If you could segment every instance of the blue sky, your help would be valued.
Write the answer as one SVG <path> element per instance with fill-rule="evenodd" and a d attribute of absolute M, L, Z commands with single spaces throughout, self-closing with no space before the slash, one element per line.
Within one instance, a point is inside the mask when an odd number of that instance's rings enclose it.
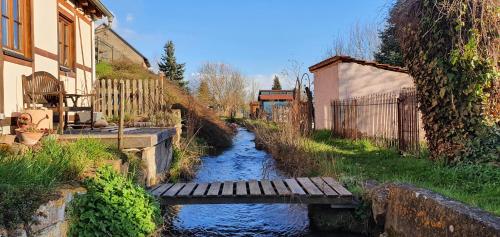
<path fill-rule="evenodd" d="M 115 14 L 114 29 L 146 56 L 154 65 L 162 53 L 162 48 L 167 40 L 173 40 L 176 46 L 177 62 L 186 63 L 186 78 L 191 80 L 202 64 L 207 61 L 228 63 L 239 69 L 243 74 L 258 81 L 262 89 L 271 85 L 273 75 L 281 73 L 294 60 L 301 63 L 305 73 L 307 68 L 325 57 L 327 49 L 331 47 L 334 37 L 340 33 L 348 32 L 349 28 L 357 22 L 363 23 L 368 22 L 382 25 L 386 14 L 386 9 L 391 0 L 218 0 L 103 0 L 104 4 Z"/>

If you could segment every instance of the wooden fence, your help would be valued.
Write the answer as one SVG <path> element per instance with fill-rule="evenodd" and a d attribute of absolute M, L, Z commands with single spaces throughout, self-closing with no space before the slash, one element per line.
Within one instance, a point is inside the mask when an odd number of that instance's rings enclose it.
<path fill-rule="evenodd" d="M 165 111 L 164 105 L 165 107 L 166 92 L 164 88 L 165 79 L 162 77 L 157 79 L 143 79 L 123 80 L 101 79 L 97 81 L 95 90 L 96 94 L 95 107 L 96 111 L 101 112 L 108 118 L 117 117 L 119 112 L 119 102 L 122 96 L 119 92 L 119 82 L 124 81 L 125 101 L 124 105 L 125 114 L 130 116 L 145 115 L 153 115 L 158 112 Z"/>
<path fill-rule="evenodd" d="M 416 93 L 414 89 L 405 89 L 399 92 L 379 94 L 374 94 L 366 96 L 343 100 L 335 100 L 331 102 L 332 122 L 332 134 L 351 139 L 369 139 L 380 145 L 391 147 L 396 147 L 402 151 L 409 152 L 418 152 L 420 148 L 420 143 L 423 139 L 423 131 L 420 125 L 420 114 L 416 97 Z"/>

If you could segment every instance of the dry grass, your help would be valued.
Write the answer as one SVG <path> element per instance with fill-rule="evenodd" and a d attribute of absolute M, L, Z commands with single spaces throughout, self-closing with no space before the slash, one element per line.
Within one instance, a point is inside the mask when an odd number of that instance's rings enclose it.
<path fill-rule="evenodd" d="M 260 121 L 247 121 L 246 126 L 250 128 L 256 135 L 256 143 L 260 145 L 271 154 L 276 161 L 277 168 L 295 177 L 300 176 L 307 176 L 313 173 L 320 168 L 317 161 L 312 158 L 307 149 L 308 145 L 307 140 L 301 138 L 300 134 L 288 124 L 284 124 L 278 128 L 278 126 Z"/>

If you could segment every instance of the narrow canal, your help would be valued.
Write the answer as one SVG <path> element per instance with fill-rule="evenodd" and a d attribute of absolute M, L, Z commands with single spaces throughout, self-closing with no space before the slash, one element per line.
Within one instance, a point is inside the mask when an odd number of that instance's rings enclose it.
<path fill-rule="evenodd" d="M 309 228 L 307 206 L 303 205 L 273 204 L 241 204 L 237 205 L 188 205 L 175 207 L 169 225 L 167 236 L 353 236 L 321 233 L 313 233 Z M 254 134 L 240 127 L 238 134 L 234 137 L 234 146 L 217 156 L 209 156 L 205 157 L 194 181 L 201 182 L 223 181 L 228 180 L 269 179 L 283 176 L 274 168 L 272 156 L 263 151 L 256 150 L 254 142 Z"/>

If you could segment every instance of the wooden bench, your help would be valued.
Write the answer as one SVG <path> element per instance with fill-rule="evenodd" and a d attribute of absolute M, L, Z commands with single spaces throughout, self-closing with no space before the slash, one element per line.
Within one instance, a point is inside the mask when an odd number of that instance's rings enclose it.
<path fill-rule="evenodd" d="M 158 197 L 162 205 L 209 204 L 235 204 L 258 203 L 286 203 L 309 204 L 329 204 L 341 208 L 353 208 L 356 204 L 351 193 L 335 180 L 330 177 L 316 177 L 310 178 L 304 177 L 302 178 L 294 178 L 270 180 L 228 181 L 223 182 L 201 183 L 168 183 L 159 185 L 151 189 L 150 192 L 153 196 Z"/>
<path fill-rule="evenodd" d="M 24 103 L 25 108 L 29 107 L 33 107 L 38 104 L 40 104 L 47 108 L 51 109 L 58 113 L 59 123 L 58 132 L 62 134 L 68 123 L 68 112 L 90 111 L 91 115 L 91 127 L 93 128 L 93 94 L 83 95 L 67 94 L 64 86 L 64 82 L 60 81 L 50 73 L 42 71 L 40 71 L 28 76 L 22 76 L 23 96 Z M 91 97 L 90 106 L 83 107 L 79 107 L 77 102 L 80 97 Z M 73 103 L 72 106 L 68 106 L 68 99 L 71 99 Z"/>
<path fill-rule="evenodd" d="M 48 72 L 40 71 L 33 74 L 29 76 L 22 76 L 23 97 L 24 103 L 25 108 L 30 107 L 35 107 L 36 104 L 42 104 L 44 107 L 55 110 L 58 114 L 59 118 L 59 127 L 58 129 L 59 133 L 62 133 L 64 129 L 64 93 L 65 95 L 64 83 L 56 78 Z"/>

